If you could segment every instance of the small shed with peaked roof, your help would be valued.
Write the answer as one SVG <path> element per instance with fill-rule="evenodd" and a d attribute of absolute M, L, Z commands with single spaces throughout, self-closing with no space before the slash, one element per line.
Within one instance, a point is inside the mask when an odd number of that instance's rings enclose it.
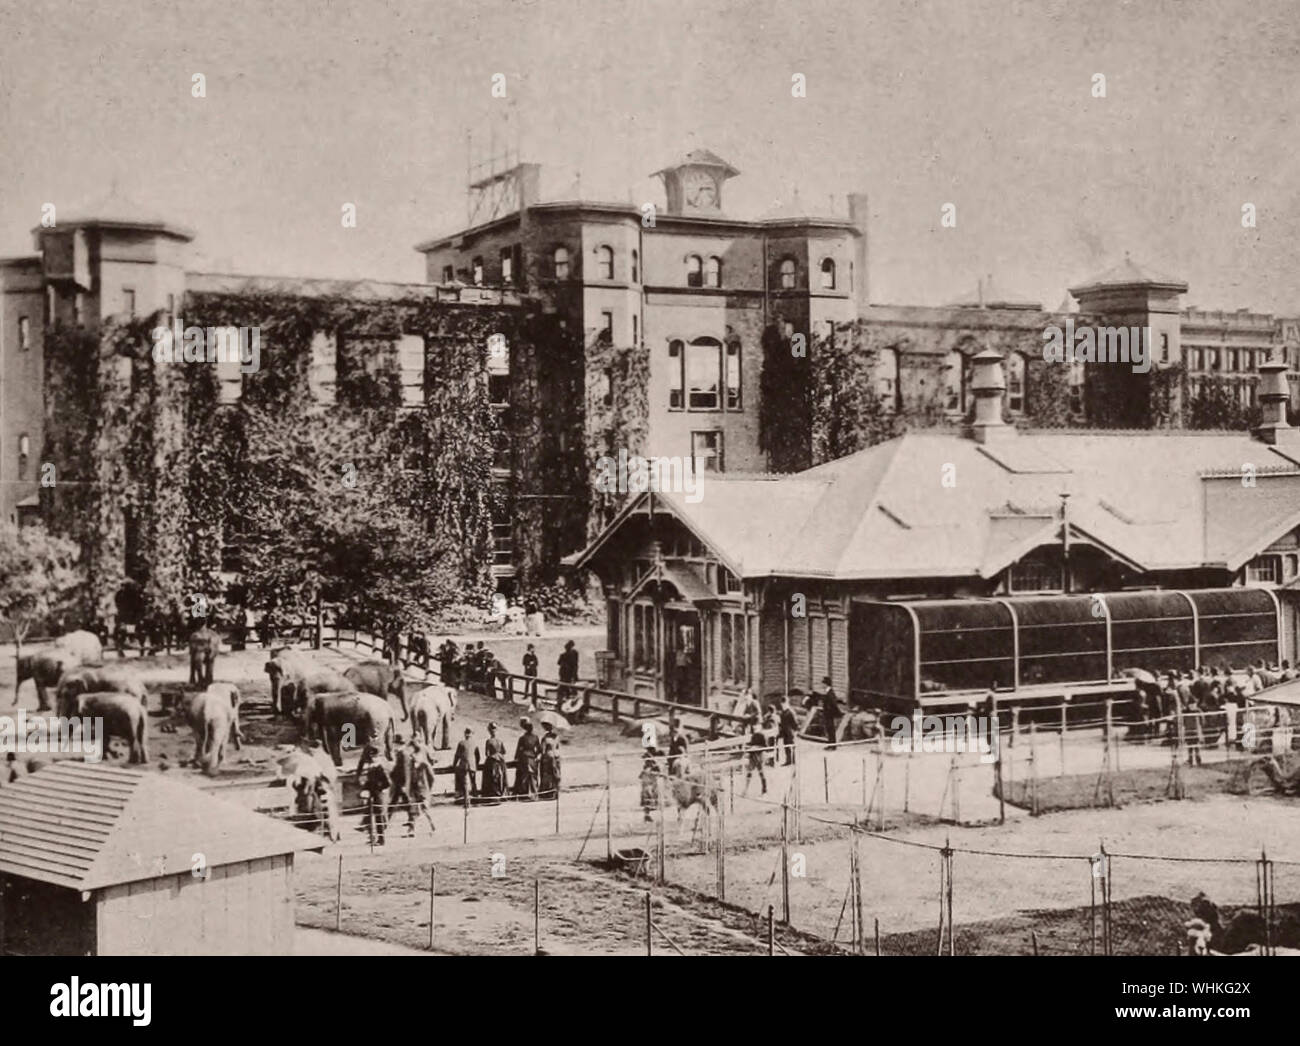
<path fill-rule="evenodd" d="M 312 836 L 157 772 L 63 761 L 0 788 L 0 955 L 60 954 L 67 955 L 292 954 L 294 925 L 293 867 L 296 852 L 322 849 Z"/>

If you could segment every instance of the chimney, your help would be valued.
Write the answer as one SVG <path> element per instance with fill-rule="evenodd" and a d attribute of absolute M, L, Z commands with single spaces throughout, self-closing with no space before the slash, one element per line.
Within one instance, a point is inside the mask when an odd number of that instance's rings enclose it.
<path fill-rule="evenodd" d="M 854 241 L 854 298 L 860 312 L 869 306 L 868 250 L 869 201 L 867 193 L 849 193 L 848 198 L 850 220 L 860 234 Z"/>
<path fill-rule="evenodd" d="M 517 186 L 519 209 L 523 211 L 540 202 L 540 174 L 541 166 L 536 163 L 520 163 L 517 167 Z"/>
<path fill-rule="evenodd" d="M 1258 396 L 1261 406 L 1262 423 L 1254 434 L 1264 443 L 1274 445 L 1278 442 L 1278 432 L 1291 429 L 1287 421 L 1287 406 L 1290 398 L 1289 387 L 1286 375 L 1287 364 L 1279 360 L 1271 360 L 1259 365 L 1260 379 Z"/>
<path fill-rule="evenodd" d="M 1014 435 L 1015 429 L 1004 422 L 1002 415 L 1002 406 L 1006 385 L 1002 365 L 1003 355 L 992 349 L 986 349 L 973 357 L 971 364 L 973 370 L 971 384 L 972 393 L 975 397 L 974 416 L 969 435 L 977 442 L 984 443 Z"/>

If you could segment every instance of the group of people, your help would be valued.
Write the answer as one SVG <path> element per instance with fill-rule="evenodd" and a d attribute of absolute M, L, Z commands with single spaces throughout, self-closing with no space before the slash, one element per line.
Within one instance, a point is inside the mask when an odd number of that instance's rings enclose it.
<path fill-rule="evenodd" d="M 448 639 L 437 649 L 442 680 L 449 686 L 467 690 L 500 700 L 514 700 L 517 679 L 482 641 L 468 643 L 463 653 L 452 639 Z M 556 663 L 560 684 L 556 697 L 566 714 L 582 713 L 586 706 L 574 710 L 573 705 L 579 673 L 579 653 L 573 640 L 568 640 Z M 523 700 L 534 712 L 540 709 L 538 685 L 539 658 L 534 644 L 529 643 L 521 660 L 523 681 L 519 681 Z"/>
<path fill-rule="evenodd" d="M 1230 672 L 1219 668 L 1202 665 L 1198 672 L 1170 669 L 1157 676 L 1153 684 L 1139 684 L 1136 705 L 1137 727 L 1128 735 L 1137 740 L 1150 739 L 1162 736 L 1169 742 L 1175 741 L 1181 712 L 1183 739 L 1188 748 L 1188 765 L 1201 765 L 1201 748 L 1216 745 L 1227 727 L 1224 707 L 1230 703 L 1243 708 L 1247 699 L 1274 685 L 1297 678 L 1298 672 L 1285 660 L 1278 666 L 1268 666 L 1262 661 L 1239 672 Z"/>
<path fill-rule="evenodd" d="M 522 732 L 514 752 L 515 777 L 512 789 L 507 786 L 507 748 L 494 721 L 488 724 L 488 736 L 481 751 L 475 744 L 473 728 L 466 728 L 454 752 L 451 766 L 456 800 L 498 800 L 510 793 L 526 800 L 555 799 L 561 786 L 560 739 L 553 721 L 545 721 L 539 738 L 530 718 L 520 718 Z M 355 772 L 368 800 L 367 827 L 376 843 L 383 845 L 393 810 L 407 810 L 407 836 L 414 836 L 417 816 L 424 815 L 432 831 L 435 827 L 427 809 L 434 792 L 435 757 L 417 734 L 398 746 L 391 759 L 373 742 L 366 746 Z"/>
<path fill-rule="evenodd" d="M 541 737 L 536 734 L 531 718 L 520 718 L 522 731 L 515 748 L 515 779 L 511 794 L 529 800 L 555 798 L 561 785 L 560 741 L 554 721 L 543 721 Z M 487 800 L 500 799 L 507 794 L 507 746 L 498 736 L 498 725 L 491 721 L 482 755 L 474 744 L 472 730 L 467 728 L 452 758 L 456 799 L 463 801 L 468 797 Z"/>

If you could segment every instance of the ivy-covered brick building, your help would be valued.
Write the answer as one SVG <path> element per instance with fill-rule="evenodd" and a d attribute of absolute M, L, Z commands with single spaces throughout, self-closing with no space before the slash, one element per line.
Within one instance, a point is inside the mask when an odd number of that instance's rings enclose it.
<path fill-rule="evenodd" d="M 1187 284 L 1128 260 L 1076 285 L 1057 311 L 1001 291 L 989 279 L 944 307 L 880 304 L 869 301 L 868 198 L 851 193 L 846 216 L 817 216 L 796 205 L 750 220 L 724 211 L 723 185 L 739 172 L 719 156 L 701 149 L 660 170 L 666 197 L 653 206 L 541 198 L 534 164 L 511 170 L 515 209 L 424 244 L 427 283 L 264 278 L 194 271 L 188 260 L 194 233 L 114 197 L 34 232 L 36 254 L 0 261 L 0 514 L 12 521 L 40 519 L 84 538 L 102 590 L 126 576 L 161 592 L 238 575 L 248 525 L 230 499 L 242 460 L 217 448 L 246 446 L 245 416 L 254 409 L 368 419 L 425 447 L 411 467 L 430 476 L 424 490 L 467 593 L 544 584 L 620 510 L 626 497 L 595 489 L 596 460 L 620 452 L 699 460 L 705 470 L 728 474 L 793 472 L 858 451 L 915 428 L 958 425 L 970 415 L 972 359 L 991 348 L 1006 359 L 1005 414 L 1027 427 L 1246 427 L 1255 420 L 1259 366 L 1269 358 L 1286 362 L 1294 400 L 1300 393 L 1300 323 L 1261 314 L 1204 311 L 1183 305 Z M 1123 367 L 1058 366 L 1042 360 L 1045 327 L 1085 320 L 1151 327 L 1154 365 L 1144 376 Z M 231 364 L 158 366 L 147 351 L 152 325 L 175 321 L 228 332 L 259 329 L 258 371 Z"/>

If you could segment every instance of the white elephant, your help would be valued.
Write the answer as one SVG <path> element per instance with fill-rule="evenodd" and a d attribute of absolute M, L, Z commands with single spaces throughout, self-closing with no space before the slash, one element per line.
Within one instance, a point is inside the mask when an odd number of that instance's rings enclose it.
<path fill-rule="evenodd" d="M 440 723 L 443 729 L 443 742 L 440 747 L 445 750 L 450 748 L 450 729 L 456 713 L 457 691 L 451 687 L 433 685 L 421 690 L 411 698 L 409 704 L 413 732 L 422 738 L 426 747 L 432 748 Z"/>

